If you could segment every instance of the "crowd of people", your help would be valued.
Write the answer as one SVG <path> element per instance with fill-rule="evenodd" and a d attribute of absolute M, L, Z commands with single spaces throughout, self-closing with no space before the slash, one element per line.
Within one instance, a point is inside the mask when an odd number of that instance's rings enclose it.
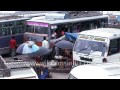
<path fill-rule="evenodd" d="M 60 30 L 62 31 L 55 30 L 55 31 L 52 35 L 52 39 L 55 39 L 60 37 L 64 35 L 65 35 L 65 30 Z"/>
<path fill-rule="evenodd" d="M 59 48 L 54 45 L 54 46 L 49 54 L 42 56 L 36 57 L 36 62 L 41 63 L 41 62 L 47 65 L 47 62 L 50 61 L 54 61 L 59 62 L 60 61 L 67 62 L 72 62 L 72 50 L 67 49 L 63 49 Z M 50 49 L 50 46 L 48 41 L 46 37 L 44 37 L 42 43 L 42 47 L 44 47 L 48 49 Z M 60 56 L 63 57 L 59 59 L 59 61 L 58 60 L 58 59 Z M 59 57 L 57 58 L 55 57 Z"/>
<path fill-rule="evenodd" d="M 54 45 L 54 47 L 53 47 L 51 52 L 48 54 L 41 57 L 36 57 L 36 61 L 39 63 L 45 61 L 46 63 L 44 64 L 47 64 L 47 61 L 50 60 L 58 60 L 54 57 L 56 57 L 62 56 L 64 58 L 61 58 L 61 62 L 62 60 L 67 61 L 73 62 L 72 61 L 72 50 L 67 49 L 63 49 L 59 48 Z M 50 46 L 47 40 L 46 41 L 46 37 L 45 36 L 42 42 L 42 47 L 44 47 L 48 49 L 50 48 Z"/>

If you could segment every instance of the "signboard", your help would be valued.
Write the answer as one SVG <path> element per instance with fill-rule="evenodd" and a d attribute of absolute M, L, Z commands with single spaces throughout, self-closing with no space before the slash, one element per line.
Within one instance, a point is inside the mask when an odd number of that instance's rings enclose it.
<path fill-rule="evenodd" d="M 104 38 L 96 37 L 95 36 L 94 40 L 101 41 L 105 41 L 105 39 Z"/>
<path fill-rule="evenodd" d="M 35 22 L 27 22 L 27 25 L 34 26 L 48 27 L 49 26 L 47 23 Z"/>
<path fill-rule="evenodd" d="M 88 35 L 79 35 L 79 38 L 82 39 L 92 40 L 99 41 L 103 41 L 101 42 L 106 41 L 106 39 L 101 37 L 92 36 Z"/>

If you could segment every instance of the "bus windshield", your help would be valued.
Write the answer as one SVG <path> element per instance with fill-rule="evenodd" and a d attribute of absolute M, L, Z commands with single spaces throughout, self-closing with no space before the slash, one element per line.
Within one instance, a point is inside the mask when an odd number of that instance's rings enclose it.
<path fill-rule="evenodd" d="M 104 42 L 92 41 L 79 39 L 77 40 L 76 41 L 74 47 L 74 51 L 78 53 L 81 53 L 88 54 L 88 55 L 92 53 L 90 52 L 96 52 L 97 51 L 103 53 L 101 54 L 103 57 L 107 48 L 105 43 Z"/>

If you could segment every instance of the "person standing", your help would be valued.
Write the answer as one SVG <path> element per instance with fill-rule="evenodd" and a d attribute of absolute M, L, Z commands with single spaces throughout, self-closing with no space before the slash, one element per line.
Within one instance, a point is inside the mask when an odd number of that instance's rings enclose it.
<path fill-rule="evenodd" d="M 55 56 L 59 56 L 59 48 L 57 47 L 55 47 Z"/>
<path fill-rule="evenodd" d="M 48 49 L 49 49 L 49 43 L 46 39 L 46 37 L 42 38 L 44 39 L 42 42 L 42 47 L 44 47 Z M 46 65 L 47 65 L 48 55 L 45 55 L 41 58 L 46 61 Z"/>
<path fill-rule="evenodd" d="M 10 51 L 10 56 L 13 57 L 16 55 L 16 48 L 17 44 L 15 39 L 15 35 L 14 37 L 13 35 L 9 43 Z"/>
<path fill-rule="evenodd" d="M 41 63 L 41 57 L 39 56 L 37 57 L 35 57 L 37 63 Z"/>
<path fill-rule="evenodd" d="M 42 42 L 42 47 L 49 48 L 49 43 L 46 39 L 46 37 L 44 37 L 44 40 Z"/>

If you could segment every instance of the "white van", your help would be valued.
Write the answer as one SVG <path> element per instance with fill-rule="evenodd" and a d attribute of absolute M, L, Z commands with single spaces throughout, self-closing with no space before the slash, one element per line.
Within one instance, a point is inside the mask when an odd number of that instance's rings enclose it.
<path fill-rule="evenodd" d="M 89 30 L 81 32 L 80 31 L 78 38 L 77 37 L 76 41 L 74 45 L 73 54 L 73 65 L 76 66 L 81 65 L 79 64 L 84 64 L 88 63 L 88 64 L 92 63 L 96 63 L 111 62 L 120 62 L 120 29 L 112 28 L 101 28 L 97 29 Z"/>
<path fill-rule="evenodd" d="M 118 63 L 111 63 L 97 64 L 91 64 L 81 65 L 76 67 L 71 70 L 69 75 L 68 78 L 69 79 L 120 79 L 120 62 L 116 62 Z"/>

